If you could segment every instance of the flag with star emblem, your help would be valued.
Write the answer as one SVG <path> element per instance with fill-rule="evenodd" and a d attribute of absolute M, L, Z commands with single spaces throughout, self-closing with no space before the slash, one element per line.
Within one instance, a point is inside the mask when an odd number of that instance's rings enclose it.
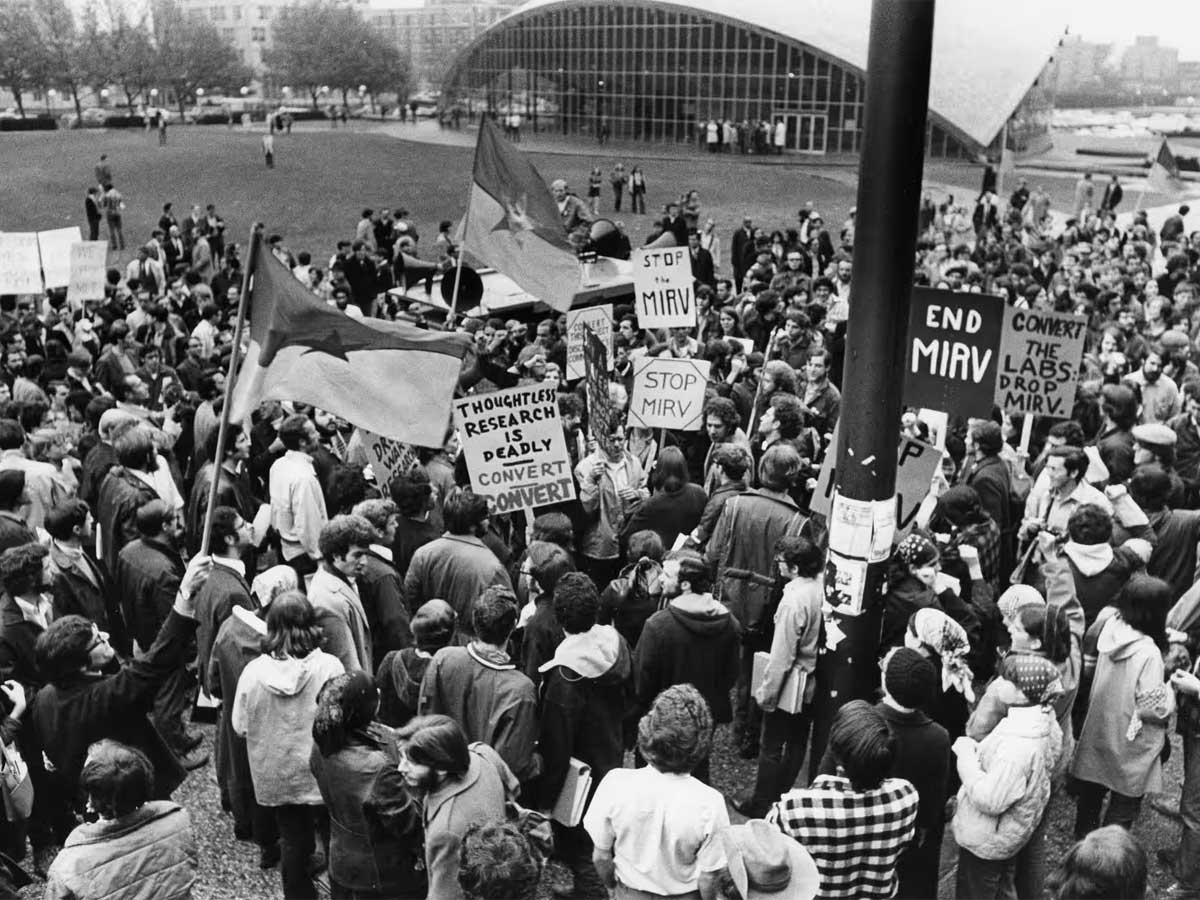
<path fill-rule="evenodd" d="M 1148 185 L 1156 191 L 1171 196 L 1177 196 L 1183 192 L 1183 185 L 1178 164 L 1167 143 L 1164 138 L 1148 174 Z"/>
<path fill-rule="evenodd" d="M 305 289 L 260 240 L 255 251 L 249 321 L 249 346 L 239 370 L 234 389 L 231 421 L 242 422 L 262 400 L 290 400 L 311 404 L 376 434 L 419 446 L 441 447 L 450 416 L 452 396 L 470 339 L 465 335 L 425 330 L 401 323 L 372 318 L 356 319 L 328 305 Z"/>
<path fill-rule="evenodd" d="M 527 292 L 556 310 L 567 311 L 575 294 L 581 289 L 581 266 L 566 233 L 557 204 L 535 167 L 502 137 L 495 125 L 485 116 L 480 128 L 474 163 L 473 181 L 461 244 L 468 254 L 505 275 Z"/>

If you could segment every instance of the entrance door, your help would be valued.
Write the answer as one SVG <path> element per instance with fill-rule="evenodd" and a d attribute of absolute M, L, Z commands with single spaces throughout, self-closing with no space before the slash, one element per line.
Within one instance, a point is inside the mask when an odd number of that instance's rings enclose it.
<path fill-rule="evenodd" d="M 826 142 L 827 116 L 823 114 L 800 114 L 795 117 L 797 121 L 796 140 L 792 147 L 802 153 L 822 154 L 826 153 Z"/>

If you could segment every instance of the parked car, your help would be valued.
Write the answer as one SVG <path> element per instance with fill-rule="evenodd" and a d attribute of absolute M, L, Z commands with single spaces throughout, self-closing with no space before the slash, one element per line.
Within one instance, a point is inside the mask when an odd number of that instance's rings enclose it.
<path fill-rule="evenodd" d="M 94 107 L 83 110 L 82 121 L 82 127 L 104 127 L 112 111 L 107 109 Z M 64 127 L 69 128 L 79 127 L 79 119 L 75 113 L 70 113 L 62 116 L 60 121 Z"/>

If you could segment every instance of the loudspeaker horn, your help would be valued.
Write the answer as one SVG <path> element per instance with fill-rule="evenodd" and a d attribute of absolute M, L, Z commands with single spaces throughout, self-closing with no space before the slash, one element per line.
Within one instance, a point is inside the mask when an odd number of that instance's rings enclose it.
<path fill-rule="evenodd" d="M 402 282 L 405 291 L 423 281 L 425 285 L 425 294 L 431 294 L 433 278 L 441 271 L 438 264 L 426 261 L 401 251 L 395 255 L 393 266 L 398 281 Z"/>
<path fill-rule="evenodd" d="M 644 245 L 644 248 L 669 248 L 678 246 L 673 233 L 668 230 L 664 230 L 660 236 L 647 244 Z"/>
<path fill-rule="evenodd" d="M 615 259 L 628 260 L 631 254 L 629 241 L 621 232 L 615 223 L 608 219 L 602 218 L 594 221 L 589 228 L 586 249 L 603 257 Z"/>
<path fill-rule="evenodd" d="M 457 310 L 469 309 L 477 305 L 483 297 L 484 289 L 481 277 L 474 269 L 464 263 L 461 269 L 462 282 L 458 292 L 457 303 Z M 447 270 L 442 276 L 440 289 L 443 300 L 449 305 L 454 304 L 454 292 L 456 277 L 459 269 L 455 267 Z"/>

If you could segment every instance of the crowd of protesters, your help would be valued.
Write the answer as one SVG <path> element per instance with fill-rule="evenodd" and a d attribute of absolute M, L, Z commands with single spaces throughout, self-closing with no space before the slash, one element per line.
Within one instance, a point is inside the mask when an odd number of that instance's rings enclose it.
<path fill-rule="evenodd" d="M 454 428 L 388 484 L 376 484 L 360 434 L 332 412 L 270 400 L 221 441 L 219 421 L 243 264 L 213 206 L 176 221 L 170 205 L 127 267 L 110 269 L 105 299 L 70 308 L 61 293 L 0 298 L 0 655 L 4 812 L 0 838 L 8 895 L 34 870 L 49 897 L 188 896 L 199 864 L 189 812 L 169 799 L 188 774 L 211 763 L 194 716 L 219 701 L 211 762 L 233 836 L 258 846 L 261 866 L 279 868 L 285 898 L 309 898 L 326 882 L 333 897 L 532 898 L 548 886 L 550 857 L 563 863 L 562 898 L 936 897 L 944 841 L 957 846 L 957 897 L 1143 897 L 1148 855 L 1128 833 L 1145 803 L 1182 823 L 1179 844 L 1154 849 L 1174 876 L 1166 897 L 1200 897 L 1200 590 L 1194 590 L 1200 522 L 1199 232 L 1186 233 L 1184 206 L 1156 235 L 1142 216 L 1126 227 L 1085 199 L 1063 230 L 1052 228 L 1048 197 L 1021 184 L 1005 201 L 985 189 L 973 208 L 923 198 L 914 282 L 1088 317 L 1088 350 L 1071 419 L 1035 421 L 1030 452 L 1017 452 L 1022 423 L 1003 416 L 930 425 L 912 409 L 895 428 L 946 447 L 917 526 L 893 550 L 879 641 L 879 696 L 846 703 L 812 742 L 813 708 L 834 634 L 823 583 L 825 524 L 809 505 L 837 418 L 853 266 L 854 214 L 832 230 L 811 204 L 779 229 L 746 218 L 722 246 L 694 191 L 665 206 L 645 239 L 688 244 L 697 283 L 697 327 L 642 330 L 631 305 L 615 310 L 609 434 L 593 435 L 583 385 L 568 384 L 564 317 L 474 318 L 449 323 L 474 335 L 457 387 L 465 394 L 553 381 L 578 499 L 552 508 L 499 516 L 474 492 Z M 385 316 L 437 328 L 435 305 L 387 293 L 413 274 L 448 267 L 456 255 L 448 221 L 425 243 L 406 209 L 368 210 L 327 261 L 268 238 L 273 255 L 320 299 L 356 317 Z M 626 425 L 633 361 L 646 354 L 709 360 L 712 378 L 699 432 L 655 432 Z M 710 759 L 716 727 L 731 726 L 736 753 L 758 763 L 755 778 L 726 797 L 712 786 Z M 1054 865 L 1046 857 L 1047 805 L 1059 790 L 1075 798 L 1075 847 Z M 554 184 L 565 226 L 583 240 L 599 209 Z M 593 785 L 581 819 L 554 814 L 583 763 Z M 1173 727 L 1183 736 L 1183 784 L 1161 779 Z"/>

